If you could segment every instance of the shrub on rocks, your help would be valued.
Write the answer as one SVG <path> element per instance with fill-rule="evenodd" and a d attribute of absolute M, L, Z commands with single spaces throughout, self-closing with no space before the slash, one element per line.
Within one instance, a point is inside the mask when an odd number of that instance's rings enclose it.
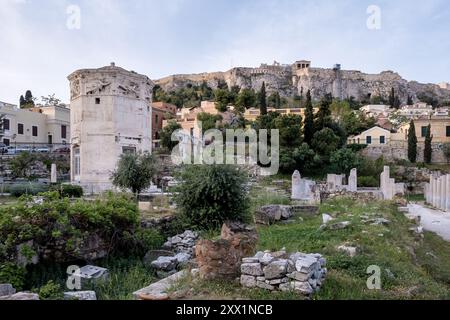
<path fill-rule="evenodd" d="M 241 169 L 232 165 L 188 165 L 183 168 L 177 180 L 182 181 L 176 188 L 177 194 L 175 197 L 180 216 L 188 225 L 207 230 L 210 229 L 219 229 L 225 221 L 229 220 L 234 221 L 248 221 L 250 216 L 248 216 L 249 202 L 246 189 L 247 177 Z"/>

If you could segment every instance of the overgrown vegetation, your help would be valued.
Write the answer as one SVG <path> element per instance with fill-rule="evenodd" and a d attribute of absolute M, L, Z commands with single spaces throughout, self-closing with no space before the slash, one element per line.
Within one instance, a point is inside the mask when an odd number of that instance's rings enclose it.
<path fill-rule="evenodd" d="M 94 201 L 87 201 L 81 200 L 71 201 L 67 198 L 61 198 L 57 192 L 42 193 L 43 203 L 35 203 L 30 196 L 23 196 L 16 205 L 5 207 L 0 207 L 0 281 L 4 283 L 13 283 L 19 288 L 23 287 L 23 278 L 24 266 L 17 264 L 16 260 L 18 256 L 17 246 L 22 245 L 20 253 L 26 260 L 23 264 L 29 263 L 34 255 L 38 255 L 44 261 L 60 262 L 86 259 L 86 254 L 105 251 L 107 255 L 119 255 L 125 252 L 129 255 L 143 255 L 147 250 L 160 247 L 164 239 L 156 230 L 144 230 L 140 228 L 137 204 L 128 195 L 110 193 Z M 47 249 L 51 250 L 44 256 L 40 255 Z M 92 247 L 93 238 L 97 244 Z"/>
<path fill-rule="evenodd" d="M 320 212 L 332 215 L 335 219 L 332 223 L 343 221 L 350 221 L 350 227 L 340 230 L 321 229 L 322 216 L 304 217 L 293 223 L 259 227 L 260 238 L 258 250 L 278 250 L 284 246 L 289 252 L 300 251 L 310 253 L 317 252 L 323 254 L 327 259 L 328 274 L 323 287 L 313 298 L 318 300 L 337 299 L 450 299 L 450 259 L 450 249 L 447 242 L 431 233 L 425 233 L 424 240 L 418 240 L 408 229 L 413 225 L 403 214 L 399 213 L 396 206 L 390 202 L 377 202 L 355 201 L 349 198 L 340 198 L 321 205 Z M 237 299 L 241 298 L 276 299 L 303 299 L 302 296 L 290 293 L 273 293 L 260 289 L 250 290 L 242 288 L 238 282 L 200 281 L 188 284 L 193 287 L 193 298 Z M 367 285 L 368 276 L 367 268 L 372 265 L 379 266 L 381 271 L 381 290 L 368 290 Z M 352 258 L 336 248 L 342 244 L 358 246 L 358 254 Z M 374 225 L 364 220 L 382 217 L 390 221 L 389 225 Z"/>
<path fill-rule="evenodd" d="M 182 183 L 176 188 L 177 194 L 174 199 L 178 206 L 180 219 L 190 226 L 195 228 L 206 229 L 219 229 L 225 220 L 236 220 L 244 221 L 248 219 L 248 201 L 246 189 L 246 175 L 240 168 L 230 165 L 186 165 L 179 174 L 179 180 Z"/>

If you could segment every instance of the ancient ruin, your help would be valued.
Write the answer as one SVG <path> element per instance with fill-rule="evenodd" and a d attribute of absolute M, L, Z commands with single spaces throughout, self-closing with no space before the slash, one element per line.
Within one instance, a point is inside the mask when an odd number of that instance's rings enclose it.
<path fill-rule="evenodd" d="M 450 212 L 450 174 L 442 175 L 438 173 L 434 173 L 430 175 L 430 182 L 425 185 L 425 198 L 427 203 L 440 210 Z"/>

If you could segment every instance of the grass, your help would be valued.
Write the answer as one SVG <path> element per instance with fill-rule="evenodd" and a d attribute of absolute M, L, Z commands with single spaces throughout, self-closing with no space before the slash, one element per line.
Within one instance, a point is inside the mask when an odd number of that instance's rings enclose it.
<path fill-rule="evenodd" d="M 85 290 L 95 290 L 98 300 L 133 300 L 132 293 L 156 281 L 156 278 L 153 273 L 145 267 L 141 259 L 132 257 L 128 258 L 117 258 L 115 259 L 111 257 L 110 259 L 96 262 L 96 265 L 104 267 L 108 269 L 109 273 L 107 280 L 94 283 L 82 288 Z M 50 281 L 59 284 L 61 293 L 66 292 L 66 283 L 67 277 L 65 273 L 66 265 L 55 264 L 53 265 L 41 265 L 29 273 L 26 286 L 30 289 L 40 288 Z M 81 266 L 86 263 L 80 263 Z"/>
<path fill-rule="evenodd" d="M 418 194 L 416 195 L 407 195 L 406 198 L 408 201 L 409 202 L 418 202 L 425 201 L 425 197 L 424 194 Z"/>
<path fill-rule="evenodd" d="M 351 224 L 347 229 L 339 230 L 321 229 L 322 220 L 321 216 L 299 219 L 292 223 L 258 227 L 260 239 L 258 246 L 259 250 L 278 250 L 283 247 L 292 252 L 322 253 L 327 259 L 328 274 L 324 285 L 320 291 L 314 295 L 313 299 L 322 300 L 336 299 L 340 300 L 359 299 L 450 299 L 450 245 L 434 234 L 426 233 L 423 240 L 418 239 L 408 230 L 413 224 L 390 202 L 356 202 L 350 199 L 342 198 L 329 201 L 320 206 L 320 213 L 328 213 L 336 219 L 331 223 L 350 220 Z M 197 280 L 190 284 L 193 293 L 189 298 L 238 299 L 302 299 L 303 297 L 290 293 L 272 293 L 258 289 L 251 290 L 242 288 L 237 282 L 209 281 Z M 382 290 L 368 290 L 367 285 L 368 276 L 367 268 L 373 265 L 380 266 Z M 337 247 L 343 244 L 358 246 L 359 254 L 352 258 L 338 251 Z M 372 219 L 377 217 L 389 219 L 390 225 L 375 225 L 365 222 L 367 218 Z M 266 200 L 255 199 L 258 204 Z M 261 199 L 267 199 L 265 194 Z"/>

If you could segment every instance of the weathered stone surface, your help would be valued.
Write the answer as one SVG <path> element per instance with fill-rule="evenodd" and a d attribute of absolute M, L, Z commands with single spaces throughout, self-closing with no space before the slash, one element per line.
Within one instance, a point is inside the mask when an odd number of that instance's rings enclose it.
<path fill-rule="evenodd" d="M 256 230 L 252 227 L 240 223 L 226 222 L 222 228 L 221 239 L 216 241 L 206 240 L 201 240 L 195 245 L 196 255 L 196 260 L 198 265 L 201 279 L 234 279 L 240 274 L 242 258 L 247 257 L 254 254 L 258 237 Z"/>
<path fill-rule="evenodd" d="M 64 299 L 67 300 L 97 300 L 96 293 L 93 291 L 74 291 L 72 292 L 64 292 Z"/>
<path fill-rule="evenodd" d="M 15 294 L 16 292 L 15 288 L 10 284 L 0 284 L 0 297 L 2 296 L 6 296 Z"/>
<path fill-rule="evenodd" d="M 186 264 L 191 258 L 191 255 L 187 253 L 183 252 L 181 252 L 177 254 L 173 257 L 177 260 L 177 264 L 182 265 Z"/>
<path fill-rule="evenodd" d="M 357 256 L 358 248 L 353 246 L 342 245 L 338 247 L 338 250 L 345 253 L 351 257 Z"/>
<path fill-rule="evenodd" d="M 259 263 L 264 273 L 264 277 L 260 276 L 254 276 L 253 271 L 248 267 L 242 268 L 242 276 L 249 276 L 249 278 L 245 277 L 240 279 L 242 283 L 244 280 L 246 286 L 253 286 L 256 280 L 256 287 L 272 291 L 277 290 L 291 290 L 308 295 L 314 291 L 319 289 L 323 282 L 327 271 L 324 267 L 326 263 L 326 259 L 321 255 L 316 253 L 306 254 L 298 252 L 288 255 L 284 248 L 280 251 L 271 253 L 270 251 L 258 252 L 253 258 L 259 258 Z M 265 261 L 270 261 L 266 266 L 262 262 L 264 257 L 270 257 Z M 255 268 L 258 263 L 252 263 L 250 267 Z"/>
<path fill-rule="evenodd" d="M 283 278 L 282 278 L 270 280 L 265 280 L 266 283 L 270 285 L 278 285 L 282 283 L 286 283 L 289 282 L 289 278 L 287 277 Z"/>
<path fill-rule="evenodd" d="M 243 275 L 245 274 L 241 275 L 240 282 L 242 286 L 248 288 L 252 288 L 256 287 L 256 283 L 257 281 L 256 277 L 248 275 Z"/>
<path fill-rule="evenodd" d="M 307 256 L 305 257 L 297 260 L 295 264 L 296 271 L 302 272 L 305 273 L 309 273 L 313 271 L 318 265 L 317 259 L 314 258 L 309 256 Z"/>
<path fill-rule="evenodd" d="M 158 257 L 158 259 L 152 262 L 151 265 L 154 268 L 159 270 L 170 271 L 175 269 L 177 265 L 177 258 L 173 257 L 169 257 L 161 256 L 162 257 Z"/>
<path fill-rule="evenodd" d="M 2 296 L 1 295 L 0 300 L 40 300 L 38 294 L 25 292 L 19 292 L 12 295 L 6 296 Z"/>
<path fill-rule="evenodd" d="M 255 257 L 250 257 L 252 258 L 243 258 L 242 261 L 243 264 L 248 263 L 259 263 L 259 259 Z"/>
<path fill-rule="evenodd" d="M 259 260 L 262 265 L 267 265 L 275 259 L 272 255 L 273 254 L 268 253 L 264 253 L 262 256 Z"/>
<path fill-rule="evenodd" d="M 323 224 L 326 224 L 332 220 L 333 220 L 333 217 L 327 214 L 323 214 L 322 216 Z"/>
<path fill-rule="evenodd" d="M 299 281 L 307 281 L 310 277 L 311 279 L 312 274 L 311 272 L 309 273 L 305 273 L 297 271 L 294 271 L 294 272 L 287 274 L 288 278 L 293 279 Z"/>
<path fill-rule="evenodd" d="M 264 275 L 262 268 L 260 263 L 246 263 L 241 265 L 241 273 L 249 275 L 257 276 L 261 276 Z"/>
<path fill-rule="evenodd" d="M 276 279 L 274 278 L 284 277 L 287 271 L 287 268 L 288 264 L 287 260 L 276 260 L 264 267 L 263 272 L 264 270 L 264 275 L 267 280 Z"/>
<path fill-rule="evenodd" d="M 264 281 L 257 281 L 256 284 L 257 287 L 263 289 L 272 291 L 276 289 L 275 288 L 274 286 L 267 283 L 265 282 L 267 281 L 262 282 Z"/>
<path fill-rule="evenodd" d="M 292 281 L 292 282 L 285 283 L 281 284 L 280 285 L 279 287 L 281 291 L 295 291 L 305 295 L 309 295 L 313 293 L 314 291 L 309 282 Z"/>
<path fill-rule="evenodd" d="M 167 250 L 149 250 L 144 257 L 143 261 L 145 266 L 148 267 L 152 267 L 151 264 L 154 261 L 158 259 L 158 257 L 163 256 L 172 256 L 175 254 L 171 251 Z"/>
<path fill-rule="evenodd" d="M 258 223 L 265 224 L 271 224 L 281 220 L 286 220 L 292 217 L 293 215 L 291 206 L 283 205 L 267 205 L 259 208 L 255 214 L 255 218 Z"/>
<path fill-rule="evenodd" d="M 339 230 L 347 228 L 349 225 L 350 227 L 350 222 L 348 221 L 344 221 L 342 222 L 336 223 L 329 226 L 329 229 L 332 230 Z"/>
<path fill-rule="evenodd" d="M 166 300 L 170 298 L 168 293 L 169 289 L 181 279 L 189 274 L 189 271 L 183 270 L 148 286 L 133 293 L 134 298 L 140 300 Z"/>

